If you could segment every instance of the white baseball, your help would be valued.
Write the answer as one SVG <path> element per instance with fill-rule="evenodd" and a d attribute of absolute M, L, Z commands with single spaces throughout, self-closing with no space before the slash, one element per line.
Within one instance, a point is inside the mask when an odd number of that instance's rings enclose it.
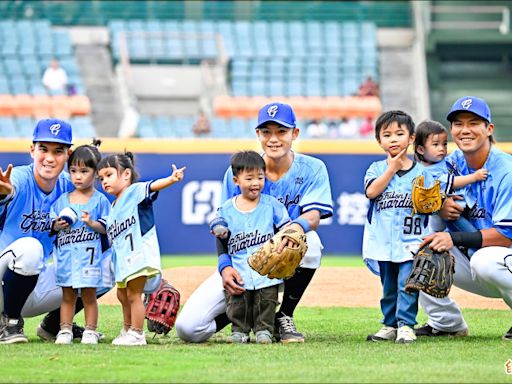
<path fill-rule="evenodd" d="M 70 225 L 72 225 L 77 221 L 78 217 L 77 213 L 71 208 L 70 207 L 66 207 L 61 210 L 58 217 L 64 220 Z"/>
<path fill-rule="evenodd" d="M 226 227 L 222 225 L 215 225 L 212 230 L 216 237 L 225 238 L 227 235 L 228 231 L 227 227 Z"/>

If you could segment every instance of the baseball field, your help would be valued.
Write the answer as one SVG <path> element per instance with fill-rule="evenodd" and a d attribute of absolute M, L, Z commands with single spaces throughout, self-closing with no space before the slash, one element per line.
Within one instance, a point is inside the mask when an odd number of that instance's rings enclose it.
<path fill-rule="evenodd" d="M 112 292 L 101 299 L 99 329 L 107 337 L 97 346 L 83 346 L 77 343 L 71 346 L 59 346 L 41 342 L 34 333 L 40 318 L 26 319 L 25 331 L 30 340 L 29 344 L 5 345 L 0 346 L 2 357 L 1 382 L 203 382 L 207 383 L 274 382 L 511 382 L 511 343 L 500 338 L 512 324 L 509 310 L 498 300 L 484 299 L 454 288 L 453 295 L 461 306 L 472 333 L 468 338 L 420 338 L 414 345 L 397 345 L 391 342 L 373 343 L 365 341 L 366 335 L 378 330 L 381 315 L 379 310 L 380 282 L 362 264 L 360 257 L 325 257 L 295 315 L 298 328 L 305 333 L 307 338 L 305 344 L 233 345 L 224 343 L 230 329 L 226 329 L 204 344 L 187 344 L 178 339 L 173 331 L 166 337 L 148 338 L 149 346 L 140 348 L 115 347 L 110 344 L 122 325 L 121 311 Z M 163 260 L 166 277 L 182 292 L 182 304 L 202 280 L 215 270 L 215 258 L 210 256 L 196 257 L 171 256 Z M 421 325 L 426 319 L 421 310 L 417 320 Z M 84 323 L 81 313 L 76 319 L 79 324 Z"/>

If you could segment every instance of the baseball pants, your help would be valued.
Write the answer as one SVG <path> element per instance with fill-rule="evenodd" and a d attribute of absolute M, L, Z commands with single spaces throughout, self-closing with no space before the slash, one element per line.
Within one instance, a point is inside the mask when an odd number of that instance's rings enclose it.
<path fill-rule="evenodd" d="M 472 256 L 470 260 L 455 247 L 451 251 L 455 258 L 455 265 L 454 284 L 458 287 L 467 291 L 481 296 L 493 298 L 502 298 L 512 309 L 512 249 L 504 247 L 492 246 L 479 249 Z M 435 329 L 448 332 L 453 332 L 466 329 L 467 325 L 457 304 L 450 297 L 436 298 L 420 292 L 419 303 L 428 316 L 428 324 Z"/>
<path fill-rule="evenodd" d="M 222 282 L 222 278 L 216 270 L 212 275 L 205 280 L 191 295 L 179 313 L 175 326 L 178 337 L 187 342 L 203 342 L 209 339 L 216 331 L 216 327 L 215 318 L 219 315 L 226 312 L 226 301 Z M 317 233 L 312 230 L 306 233 L 308 250 L 301 263 L 301 267 L 313 269 L 317 269 L 320 265 L 322 246 L 320 239 Z"/>

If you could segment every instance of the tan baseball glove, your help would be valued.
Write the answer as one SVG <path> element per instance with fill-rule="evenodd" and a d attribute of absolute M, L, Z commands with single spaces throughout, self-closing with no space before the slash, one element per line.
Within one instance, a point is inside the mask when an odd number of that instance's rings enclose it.
<path fill-rule="evenodd" d="M 444 197 L 441 192 L 440 183 L 437 179 L 432 186 L 428 188 L 424 187 L 424 176 L 420 175 L 413 180 L 412 193 L 411 197 L 413 206 L 413 215 L 417 213 L 424 214 L 432 214 L 437 212 L 442 208 Z"/>
<path fill-rule="evenodd" d="M 291 228 L 285 228 L 277 233 L 248 258 L 248 262 L 251 268 L 258 272 L 262 276 L 267 276 L 270 278 L 276 278 L 285 279 L 291 277 L 295 272 L 306 252 L 308 248 L 306 241 L 306 235 Z M 290 239 L 293 243 L 286 246 L 281 253 L 277 253 L 278 248 L 284 238 Z"/>

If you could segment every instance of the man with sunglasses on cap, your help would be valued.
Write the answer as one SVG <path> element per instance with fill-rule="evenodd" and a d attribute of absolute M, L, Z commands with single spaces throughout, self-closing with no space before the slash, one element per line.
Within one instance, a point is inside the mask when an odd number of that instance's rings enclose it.
<path fill-rule="evenodd" d="M 0 287 L 0 344 L 23 343 L 28 341 L 23 330 L 23 317 L 31 317 L 54 310 L 60 306 L 62 296 L 61 288 L 56 285 L 53 264 L 47 264 L 52 249 L 50 207 L 61 194 L 74 188 L 67 173 L 63 172 L 71 151 L 72 139 L 72 128 L 67 122 L 57 119 L 45 119 L 39 121 L 34 129 L 33 142 L 30 148 L 30 154 L 33 160 L 33 164 L 14 167 L 10 164 L 5 170 L 0 168 L 0 279 L 3 283 Z"/>
<path fill-rule="evenodd" d="M 468 219 L 474 227 L 476 231 L 460 232 L 436 232 L 426 237 L 423 243 L 430 243 L 430 247 L 437 251 L 449 250 L 455 257 L 454 284 L 467 291 L 486 297 L 502 298 L 512 309 L 512 206 L 510 202 L 512 198 L 512 157 L 495 147 L 493 136 L 494 126 L 491 120 L 491 110 L 483 99 L 471 96 L 466 96 L 456 100 L 446 118 L 450 123 L 451 135 L 458 148 L 446 158 L 448 168 L 452 170 L 455 176 L 470 174 L 481 168 L 488 169 L 488 179 L 472 183 L 467 187 L 476 202 L 471 207 L 463 208 L 455 202 L 457 197 L 447 198 L 440 215 L 446 220 L 457 220 L 461 214 Z M 448 297 L 441 299 L 427 295 L 422 292 L 418 301 L 429 317 L 426 324 L 416 330 L 416 336 L 465 336 L 469 334 L 467 325 L 457 304 Z M 503 337 L 507 340 L 512 340 L 512 328 Z M 467 252 L 468 248 L 475 253 Z"/>
<path fill-rule="evenodd" d="M 285 281 L 283 299 L 276 316 L 274 334 L 282 343 L 304 342 L 304 335 L 297 330 L 293 318 L 294 311 L 320 263 L 323 247 L 316 231 L 321 219 L 330 217 L 333 213 L 332 198 L 328 174 L 325 164 L 317 158 L 297 153 L 292 150 L 292 144 L 299 134 L 294 113 L 291 105 L 279 103 L 270 103 L 260 108 L 256 133 L 264 152 L 262 156 L 266 164 L 264 193 L 274 196 L 285 205 L 296 229 L 306 233 L 308 250 L 294 276 Z M 193 342 L 203 342 L 229 323 L 225 313 L 226 305 L 223 288 L 232 295 L 239 295 L 245 291 L 244 284 L 238 272 L 232 265 L 229 260 L 219 257 L 219 269 L 196 289 L 180 312 L 176 324 L 177 335 L 184 341 Z M 229 167 L 224 176 L 222 195 L 222 203 L 240 193 L 239 188 L 234 184 L 232 171 Z M 226 254 L 223 250 L 218 250 L 219 255 Z"/>

